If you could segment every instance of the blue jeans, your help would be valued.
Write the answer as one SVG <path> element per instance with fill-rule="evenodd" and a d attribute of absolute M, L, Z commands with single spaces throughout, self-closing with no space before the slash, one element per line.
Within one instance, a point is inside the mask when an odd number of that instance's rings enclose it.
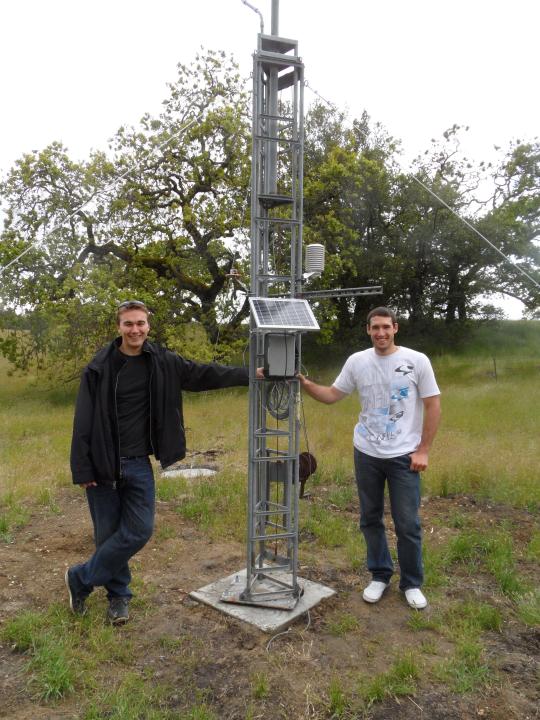
<path fill-rule="evenodd" d="M 394 572 L 394 567 L 388 548 L 383 517 L 385 480 L 388 484 L 391 511 L 397 537 L 397 551 L 400 569 L 400 589 L 420 588 L 423 582 L 422 543 L 421 527 L 418 512 L 420 505 L 420 480 L 418 472 L 410 470 L 410 454 L 384 459 L 373 457 L 359 451 L 355 448 L 354 454 L 356 478 L 360 503 L 360 528 L 367 544 L 367 566 L 374 579 L 387 583 Z"/>
<path fill-rule="evenodd" d="M 95 586 L 105 586 L 108 598 L 117 597 L 131 598 L 132 594 L 129 588 L 131 577 L 128 560 L 147 543 L 153 532 L 155 504 L 155 488 L 152 468 L 148 457 L 121 459 L 121 480 L 115 485 L 101 485 L 87 488 L 86 492 L 94 529 L 94 536 L 96 551 L 86 563 L 73 566 L 70 570 L 70 577 L 78 593 L 84 596 L 90 595 Z"/>

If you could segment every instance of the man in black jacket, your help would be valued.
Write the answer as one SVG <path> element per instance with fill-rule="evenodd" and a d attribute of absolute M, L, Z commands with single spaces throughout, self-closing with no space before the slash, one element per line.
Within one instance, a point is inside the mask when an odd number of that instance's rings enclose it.
<path fill-rule="evenodd" d="M 117 322 L 120 337 L 99 351 L 83 371 L 76 405 L 71 452 L 71 468 L 74 483 L 85 488 L 94 528 L 96 551 L 88 561 L 68 568 L 65 577 L 71 608 L 76 614 L 84 614 L 86 598 L 96 586 L 105 586 L 109 602 L 108 617 L 113 624 L 124 624 L 129 619 L 130 581 L 129 559 L 146 544 L 153 532 L 155 498 L 154 479 L 149 457 L 152 453 L 164 468 L 185 457 L 186 444 L 182 410 L 182 390 L 199 391 L 243 385 L 248 386 L 248 369 L 193 362 L 146 340 L 150 329 L 147 308 L 141 301 L 126 301 L 118 307 Z"/>

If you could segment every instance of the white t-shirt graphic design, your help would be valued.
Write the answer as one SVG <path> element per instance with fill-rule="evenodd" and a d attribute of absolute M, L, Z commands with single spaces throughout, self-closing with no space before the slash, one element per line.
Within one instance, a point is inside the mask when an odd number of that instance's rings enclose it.
<path fill-rule="evenodd" d="M 423 398 L 440 394 L 429 359 L 422 353 L 400 346 L 397 351 L 387 356 L 377 355 L 373 348 L 353 354 L 347 360 L 341 372 L 333 384 L 340 391 L 349 394 L 355 390 L 359 393 L 362 408 L 354 432 L 353 441 L 356 448 L 362 452 L 377 457 L 395 457 L 415 451 L 420 442 L 423 422 Z"/>

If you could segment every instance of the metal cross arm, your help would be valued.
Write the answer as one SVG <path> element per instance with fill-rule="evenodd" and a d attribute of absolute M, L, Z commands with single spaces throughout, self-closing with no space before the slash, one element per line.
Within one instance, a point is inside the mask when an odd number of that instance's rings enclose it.
<path fill-rule="evenodd" d="M 338 297 L 347 297 L 369 295 L 379 295 L 383 293 L 383 286 L 368 286 L 366 287 L 348 288 L 324 290 L 303 291 L 296 296 L 305 299 L 320 299 Z"/>

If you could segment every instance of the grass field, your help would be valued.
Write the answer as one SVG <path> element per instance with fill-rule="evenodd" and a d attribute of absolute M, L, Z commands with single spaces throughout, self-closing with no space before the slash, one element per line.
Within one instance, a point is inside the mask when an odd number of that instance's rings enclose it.
<path fill-rule="evenodd" d="M 540 454 L 537 421 L 540 404 L 540 360 L 531 353 L 530 357 L 512 355 L 499 357 L 495 366 L 491 357 L 480 358 L 441 356 L 433 360 L 442 395 L 443 421 L 431 456 L 431 467 L 424 477 L 424 493 L 442 495 L 468 493 L 521 507 L 537 508 L 540 502 L 539 462 Z M 0 443 L 0 497 L 3 502 L 28 497 L 47 502 L 52 500 L 56 488 L 70 484 L 68 460 L 75 389 L 71 388 L 47 390 L 31 377 L 7 377 L 7 364 L 0 360 Z M 191 448 L 217 448 L 230 454 L 233 466 L 240 470 L 245 464 L 247 441 L 247 414 L 244 391 L 219 394 L 186 395 L 186 413 Z M 321 461 L 317 481 L 351 476 L 351 444 L 352 430 L 358 410 L 358 399 L 352 396 L 333 406 L 322 406 L 308 398 L 304 400 L 305 429 L 310 449 Z M 340 370 L 335 368 L 311 372 L 311 378 L 330 384 Z M 219 418 L 218 426 L 206 418 Z"/>
<path fill-rule="evenodd" d="M 354 396 L 328 408 L 305 397 L 302 408 L 305 432 L 301 450 L 308 449 L 318 458 L 318 471 L 307 483 L 312 499 L 300 505 L 301 566 L 314 577 L 338 588 L 338 599 L 314 617 L 312 625 L 269 651 L 266 638 L 247 639 L 255 646 L 243 668 L 243 630 L 202 609 L 178 631 L 165 627 L 161 607 L 165 568 L 178 575 L 178 565 L 199 569 L 206 555 L 242 556 L 245 530 L 247 431 L 247 394 L 242 389 L 185 396 L 185 410 L 189 450 L 213 451 L 222 469 L 213 480 L 194 483 L 164 478 L 158 481 L 158 520 L 152 547 L 144 548 L 135 563 L 136 610 L 141 618 L 118 633 L 102 623 L 103 601 L 96 597 L 83 621 L 70 616 L 63 602 L 33 600 L 31 591 L 18 606 L 7 579 L 0 632 L 2 657 L 15 668 L 8 716 L 12 718 L 80 718 L 84 720 L 215 720 L 219 718 L 408 718 L 403 703 L 411 710 L 432 698 L 440 718 L 474 717 L 523 718 L 538 697 L 530 688 L 511 694 L 521 681 L 499 666 L 511 643 L 527 658 L 526 644 L 539 635 L 540 615 L 538 588 L 540 480 L 540 452 L 537 423 L 540 400 L 540 364 L 532 342 L 514 343 L 506 352 L 498 346 L 495 359 L 488 353 L 433 356 L 434 365 L 443 396 L 443 421 L 423 480 L 426 583 L 431 611 L 411 614 L 393 597 L 388 617 L 382 607 L 368 608 L 359 600 L 360 576 L 365 578 L 363 541 L 357 529 L 358 508 L 353 479 L 351 437 L 359 406 Z M 35 378 L 9 376 L 7 364 L 0 365 L 0 553 L 16 563 L 17 549 L 24 551 L 34 534 L 52 554 L 55 536 L 70 526 L 70 512 L 85 516 L 84 500 L 71 485 L 68 462 L 74 395 L 74 388 L 46 389 Z M 311 378 L 330 384 L 340 368 L 309 368 Z M 232 695 L 226 692 L 234 675 L 233 666 L 244 669 Z M 72 553 L 59 548 L 56 565 L 73 561 Z M 201 667 L 216 675 L 212 685 L 201 681 Z M 460 712 L 472 714 L 452 715 L 450 698 L 456 695 Z M 290 678 L 291 663 L 304 671 L 305 677 Z M 140 662 L 142 656 L 155 658 L 155 665 Z M 188 610 L 170 605 L 169 612 L 184 613 Z M 285 710 L 275 710 L 286 695 Z M 381 620 L 389 637 L 381 637 Z M 191 567 L 185 553 L 193 554 Z"/>

